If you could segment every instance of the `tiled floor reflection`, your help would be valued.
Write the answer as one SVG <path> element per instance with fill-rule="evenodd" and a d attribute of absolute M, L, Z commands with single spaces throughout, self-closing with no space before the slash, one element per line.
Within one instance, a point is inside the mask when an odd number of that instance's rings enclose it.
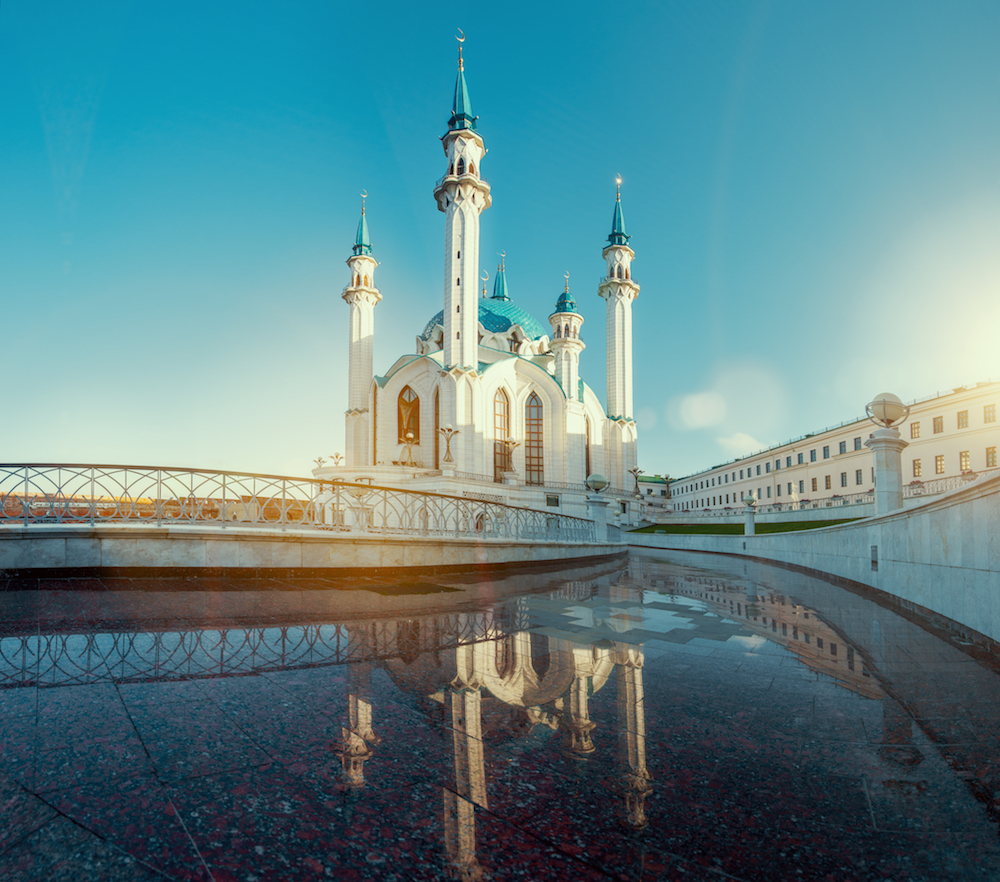
<path fill-rule="evenodd" d="M 317 589 L 308 616 L 288 585 L 230 596 L 224 608 L 197 585 L 163 592 L 160 606 L 148 589 L 59 591 L 9 584 L 0 600 L 0 879 L 146 880 L 681 880 L 996 880 L 1000 875 L 1000 678 L 996 663 L 957 640 L 824 581 L 760 564 L 675 554 L 643 557 L 489 607 L 449 609 L 446 592 L 436 610 L 337 618 L 339 587 Z"/>

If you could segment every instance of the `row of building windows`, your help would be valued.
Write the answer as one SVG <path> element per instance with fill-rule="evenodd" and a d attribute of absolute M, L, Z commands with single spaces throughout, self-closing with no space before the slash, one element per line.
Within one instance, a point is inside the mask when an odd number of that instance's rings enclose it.
<path fill-rule="evenodd" d="M 997 468 L 997 449 L 994 445 L 985 449 L 985 469 Z M 972 470 L 971 451 L 961 451 L 959 455 L 959 471 L 966 472 Z M 941 475 L 946 473 L 946 459 L 944 455 L 934 456 L 935 474 Z M 922 478 L 922 461 L 919 457 L 912 460 L 912 473 L 914 478 Z"/>
<path fill-rule="evenodd" d="M 709 497 L 694 501 L 691 505 L 695 507 L 734 503 L 738 502 L 738 494 L 732 493 Z M 985 469 L 997 468 L 997 448 L 992 446 L 985 449 Z M 970 471 L 972 467 L 970 451 L 961 451 L 959 455 L 959 467 L 962 472 Z M 938 455 L 934 457 L 936 475 L 946 474 L 945 455 Z M 922 478 L 922 460 L 918 458 L 912 461 L 912 473 L 914 478 Z M 772 498 L 771 487 L 757 489 L 756 499 Z M 854 474 L 854 486 L 864 485 L 863 469 L 855 469 Z M 849 488 L 849 472 L 840 472 L 840 488 Z M 832 475 L 823 476 L 824 483 L 823 489 L 828 490 L 832 489 Z M 810 484 L 811 492 L 819 492 L 819 478 L 813 477 Z M 800 479 L 797 483 L 798 494 L 805 493 L 805 481 Z M 793 496 L 795 482 L 787 482 L 787 496 Z M 782 484 L 776 484 L 776 497 L 782 497 Z M 874 470 L 871 469 L 871 480 L 874 481 Z"/>
<path fill-rule="evenodd" d="M 983 423 L 996 423 L 996 404 L 984 405 L 984 412 Z M 969 410 L 957 411 L 956 420 L 957 429 L 964 429 L 969 427 Z M 937 416 L 932 418 L 932 430 L 934 434 L 944 433 L 944 416 Z M 915 439 L 921 437 L 921 426 L 920 421 L 912 421 L 910 425 L 910 438 Z"/>
<path fill-rule="evenodd" d="M 680 488 L 678 495 L 758 476 L 772 472 L 772 461 L 760 464 L 691 483 Z M 842 455 L 852 451 L 863 450 L 863 436 L 855 436 L 852 441 L 842 440 L 838 443 L 838 454 Z M 789 468 L 806 463 L 804 451 L 784 458 L 784 467 Z M 996 404 L 983 405 L 983 423 L 996 423 Z M 969 428 L 969 410 L 963 410 L 956 413 L 956 424 L 958 429 Z M 932 417 L 933 434 L 944 432 L 944 416 Z M 921 424 L 919 420 L 910 423 L 910 438 L 916 439 L 921 437 Z M 986 468 L 996 468 L 995 448 L 987 448 Z M 816 463 L 820 457 L 820 447 L 808 451 L 808 463 Z M 943 457 L 935 457 L 935 474 L 944 474 L 944 467 L 937 462 L 943 462 Z M 822 460 L 831 459 L 831 447 L 826 445 L 821 448 Z M 782 469 L 782 457 L 777 457 L 773 462 L 773 471 Z M 919 476 L 919 460 L 914 460 L 915 476 Z M 961 455 L 963 462 L 970 462 L 969 452 Z M 961 470 L 966 471 L 972 467 L 964 464 Z M 737 494 L 732 494 L 735 502 Z"/>

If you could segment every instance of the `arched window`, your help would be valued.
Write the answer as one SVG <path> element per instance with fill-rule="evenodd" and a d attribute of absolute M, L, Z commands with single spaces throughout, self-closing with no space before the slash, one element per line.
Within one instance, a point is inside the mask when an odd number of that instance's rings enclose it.
<path fill-rule="evenodd" d="M 511 335 L 510 341 L 510 351 L 515 353 L 519 351 L 520 342 L 516 332 Z"/>
<path fill-rule="evenodd" d="M 630 271 L 629 267 L 625 267 L 625 277 L 626 279 L 630 279 Z"/>
<path fill-rule="evenodd" d="M 569 336 L 570 338 L 570 332 L 568 324 L 565 324 L 563 330 L 563 336 L 568 338 Z"/>
<path fill-rule="evenodd" d="M 561 327 L 557 326 L 555 330 L 555 336 L 557 339 L 561 337 Z"/>
<path fill-rule="evenodd" d="M 420 417 L 419 398 L 408 384 L 399 394 L 397 405 L 398 427 L 398 443 L 404 443 L 407 433 L 412 433 L 414 442 L 419 444 L 420 438 Z"/>
<path fill-rule="evenodd" d="M 363 284 L 366 288 L 369 284 L 369 279 L 367 274 L 366 273 L 363 277 Z"/>
<path fill-rule="evenodd" d="M 504 442 L 510 435 L 510 415 L 509 399 L 503 389 L 498 389 L 494 398 L 494 482 L 503 483 L 503 472 L 511 470 L 510 453 L 509 448 Z"/>
<path fill-rule="evenodd" d="M 464 158 L 459 158 L 457 166 L 457 174 L 460 176 L 465 173 L 465 163 Z"/>
<path fill-rule="evenodd" d="M 475 175 L 476 171 L 474 163 L 470 161 L 469 166 L 469 173 L 473 175 Z"/>
<path fill-rule="evenodd" d="M 495 656 L 496 672 L 498 677 L 503 678 L 513 669 L 513 656 L 512 647 L 509 642 L 510 638 L 504 637 L 495 641 Z"/>
<path fill-rule="evenodd" d="M 623 271 L 621 266 L 620 265 L 617 267 L 616 274 L 618 279 L 622 279 L 623 277 Z"/>
<path fill-rule="evenodd" d="M 525 461 L 526 483 L 530 485 L 540 485 L 544 484 L 543 459 L 543 408 L 541 400 L 536 393 L 532 392 L 526 403 L 525 410 Z"/>
<path fill-rule="evenodd" d="M 433 399 L 434 427 L 434 465 L 436 469 L 440 469 L 440 403 L 439 388 L 435 388 Z"/>

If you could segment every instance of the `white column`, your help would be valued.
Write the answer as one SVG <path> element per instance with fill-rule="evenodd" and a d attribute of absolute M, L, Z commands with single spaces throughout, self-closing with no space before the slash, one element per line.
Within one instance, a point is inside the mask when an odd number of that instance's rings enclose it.
<path fill-rule="evenodd" d="M 898 430 L 891 428 L 880 428 L 875 431 L 865 444 L 872 451 L 875 477 L 875 506 L 876 516 L 903 508 L 903 485 L 901 461 L 901 452 L 909 444 L 902 439 Z"/>

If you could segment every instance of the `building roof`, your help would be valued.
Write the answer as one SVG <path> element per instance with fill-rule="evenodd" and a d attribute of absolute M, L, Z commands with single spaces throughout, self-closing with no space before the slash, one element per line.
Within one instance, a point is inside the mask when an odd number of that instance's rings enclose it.
<path fill-rule="evenodd" d="M 463 64 L 460 56 L 459 63 L 459 68 L 456 81 L 452 112 L 448 125 L 449 131 L 465 129 L 476 131 L 476 118 L 473 114 L 468 88 L 464 74 Z"/>
<path fill-rule="evenodd" d="M 570 292 L 568 286 L 568 277 L 565 288 L 557 301 L 555 309 L 552 315 L 563 313 L 579 313 L 577 305 Z"/>
<path fill-rule="evenodd" d="M 626 233 L 620 197 L 620 184 L 619 184 L 613 218 L 613 224 L 612 231 L 608 238 L 609 245 L 627 245 L 628 241 L 631 237 Z"/>
<path fill-rule="evenodd" d="M 508 299 L 491 298 L 478 299 L 478 319 L 487 332 L 500 333 L 508 331 L 513 325 L 519 325 L 529 340 L 537 340 L 546 333 L 541 324 L 531 315 Z M 443 310 L 437 313 L 427 324 L 420 336 L 424 340 L 430 340 L 434 329 L 438 325 L 443 325 Z"/>
<path fill-rule="evenodd" d="M 354 255 L 371 254 L 372 249 L 364 207 L 364 202 L 362 208 L 362 212 L 358 227 L 354 246 L 352 250 Z"/>

